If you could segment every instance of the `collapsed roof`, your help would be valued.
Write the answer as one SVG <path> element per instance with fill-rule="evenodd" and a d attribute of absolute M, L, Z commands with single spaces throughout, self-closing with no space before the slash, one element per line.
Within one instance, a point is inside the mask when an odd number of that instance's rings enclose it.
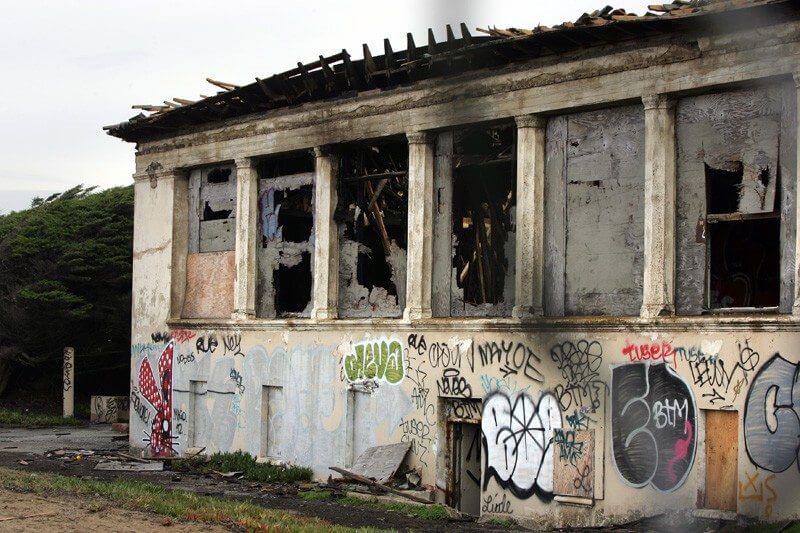
<path fill-rule="evenodd" d="M 417 45 L 411 33 L 407 34 L 406 50 L 394 51 L 389 39 L 384 39 L 383 55 L 373 55 L 368 46 L 363 44 L 363 59 L 354 60 L 346 50 L 308 63 L 297 62 L 297 67 L 243 86 L 207 79 L 221 90 L 215 95 L 195 101 L 177 98 L 160 105 L 141 105 L 133 107 L 146 111 L 124 122 L 104 127 L 108 134 L 133 143 L 178 134 L 199 126 L 237 117 L 261 113 L 315 101 L 354 97 L 363 91 L 391 89 L 424 80 L 504 65 L 541 56 L 559 54 L 573 50 L 669 34 L 701 32 L 705 34 L 769 23 L 797 16 L 796 6 L 800 0 L 676 0 L 672 3 L 649 5 L 647 13 L 641 16 L 608 6 L 592 13 L 585 13 L 575 21 L 551 27 L 541 26 L 528 30 L 515 28 L 477 30 L 485 35 L 472 35 L 464 22 L 460 26 L 460 37 L 456 37 L 451 25 L 447 25 L 445 42 L 436 42 L 433 31 L 429 28 L 426 44 Z"/>

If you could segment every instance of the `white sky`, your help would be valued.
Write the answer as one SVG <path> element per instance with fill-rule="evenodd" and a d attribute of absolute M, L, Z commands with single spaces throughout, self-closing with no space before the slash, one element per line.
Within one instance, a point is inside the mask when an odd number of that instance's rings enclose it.
<path fill-rule="evenodd" d="M 361 44 L 367 42 L 375 55 L 383 52 L 382 39 L 389 36 L 395 50 L 405 49 L 405 33 L 411 30 L 418 45 L 427 43 L 426 28 L 432 27 L 439 41 L 444 39 L 446 22 L 452 24 L 458 37 L 458 23 L 465 21 L 470 29 L 487 26 L 532 28 L 538 24 L 553 25 L 606 5 L 602 0 L 345 0 L 261 1 L 153 0 L 0 0 L 0 212 L 27 207 L 32 196 L 66 189 L 79 183 L 104 187 L 131 183 L 134 146 L 106 135 L 101 127 L 124 120 L 138 113 L 129 107 L 138 103 L 156 103 L 175 97 L 194 99 L 200 94 L 213 94 L 215 89 L 204 81 L 206 76 L 241 84 L 315 60 L 320 55 L 330 55 L 346 48 L 354 58 L 362 58 Z M 646 10 L 646 1 L 620 0 L 613 5 L 641 14 Z"/>

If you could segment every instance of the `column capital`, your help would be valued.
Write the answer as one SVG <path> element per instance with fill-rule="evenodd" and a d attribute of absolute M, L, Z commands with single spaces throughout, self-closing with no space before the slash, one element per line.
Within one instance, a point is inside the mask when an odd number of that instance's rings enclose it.
<path fill-rule="evenodd" d="M 658 109 L 669 109 L 675 106 L 675 100 L 668 95 L 664 94 L 650 94 L 641 96 L 643 105 L 645 110 Z"/>
<path fill-rule="evenodd" d="M 413 131 L 411 132 L 407 132 L 406 135 L 409 144 L 427 144 L 432 141 L 433 137 L 429 132 L 423 131 Z"/>
<path fill-rule="evenodd" d="M 528 114 L 514 117 L 518 128 L 531 128 L 542 129 L 546 127 L 548 120 L 546 116 L 538 114 Z"/>
<path fill-rule="evenodd" d="M 237 169 L 248 170 L 255 168 L 256 165 L 253 157 L 243 157 L 241 158 L 236 158 L 234 161 L 235 166 Z"/>
<path fill-rule="evenodd" d="M 161 180 L 170 179 L 178 179 L 188 177 L 188 171 L 184 169 L 174 168 L 165 169 L 159 165 L 157 167 L 152 164 L 143 171 L 134 173 L 133 176 L 134 181 L 150 181 L 151 185 L 154 189 L 157 182 Z"/>
<path fill-rule="evenodd" d="M 320 145 L 322 146 L 317 146 L 313 148 L 313 154 L 315 158 L 327 157 L 331 156 L 335 154 L 334 147 L 331 145 Z"/>

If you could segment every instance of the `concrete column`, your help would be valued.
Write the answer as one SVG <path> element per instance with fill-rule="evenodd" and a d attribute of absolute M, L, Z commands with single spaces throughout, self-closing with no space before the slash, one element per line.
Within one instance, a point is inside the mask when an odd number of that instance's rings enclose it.
<path fill-rule="evenodd" d="M 797 156 L 795 174 L 795 207 L 796 211 L 795 222 L 795 259 L 794 270 L 795 274 L 794 279 L 794 299 L 792 313 L 796 316 L 800 316 L 800 71 L 794 72 L 794 80 L 796 87 L 796 152 Z"/>
<path fill-rule="evenodd" d="M 433 223 L 434 137 L 425 132 L 411 132 L 407 134 L 409 144 L 408 179 L 408 235 L 406 293 L 406 307 L 403 318 L 407 321 L 432 317 L 431 307 Z"/>
<path fill-rule="evenodd" d="M 170 299 L 170 317 L 174 319 L 180 318 L 182 313 L 186 287 L 186 270 L 187 256 L 189 252 L 189 217 L 195 215 L 189 212 L 189 177 L 186 171 L 171 171 L 162 178 L 163 183 L 173 191 L 172 224 L 171 276 Z"/>
<path fill-rule="evenodd" d="M 69 418 L 74 416 L 74 348 L 65 346 L 63 354 L 63 418 Z"/>
<path fill-rule="evenodd" d="M 337 225 L 333 218 L 337 203 L 337 186 L 338 158 L 329 147 L 319 147 L 314 149 L 316 174 L 314 188 L 315 201 L 314 226 L 315 235 L 314 250 L 314 270 L 312 319 L 321 320 L 337 319 L 338 315 L 338 267 L 339 260 L 338 231 Z"/>
<path fill-rule="evenodd" d="M 513 316 L 520 319 L 543 315 L 544 243 L 544 197 L 546 124 L 547 118 L 537 115 L 524 115 L 516 118 L 517 128 L 516 224 L 515 296 Z"/>
<path fill-rule="evenodd" d="M 656 94 L 642 97 L 645 114 L 645 180 L 644 203 L 644 268 L 642 317 L 649 318 L 674 314 L 675 254 L 676 147 L 675 128 L 675 102 L 665 95 Z"/>
<path fill-rule="evenodd" d="M 236 275 L 234 290 L 234 310 L 232 319 L 240 319 L 255 318 L 255 269 L 257 237 L 257 200 L 258 180 L 257 171 L 251 158 L 236 159 L 236 187 L 237 191 L 236 210 L 236 245 L 235 249 Z"/>

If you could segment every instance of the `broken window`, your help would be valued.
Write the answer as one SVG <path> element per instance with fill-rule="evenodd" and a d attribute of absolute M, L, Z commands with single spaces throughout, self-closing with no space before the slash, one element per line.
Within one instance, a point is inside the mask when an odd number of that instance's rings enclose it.
<path fill-rule="evenodd" d="M 406 256 L 407 237 L 408 143 L 403 139 L 350 145 L 340 149 L 338 198 L 335 219 L 339 226 L 340 245 L 339 274 L 339 314 L 343 317 L 401 317 L 405 301 Z"/>
<path fill-rule="evenodd" d="M 229 165 L 198 169 L 192 172 L 190 179 L 190 200 L 196 205 L 190 220 L 190 252 L 211 252 L 230 251 L 235 249 L 235 228 L 236 184 L 234 167 Z"/>
<path fill-rule="evenodd" d="M 754 170 L 749 178 L 744 178 L 744 164 L 740 161 L 731 161 L 723 168 L 716 168 L 704 163 L 706 182 L 707 206 L 706 226 L 707 230 L 708 284 L 707 295 L 709 309 L 744 308 L 762 308 L 777 307 L 779 303 L 780 279 L 779 275 L 780 263 L 779 237 L 780 233 L 780 215 L 775 209 L 774 199 L 775 181 L 768 166 L 760 167 Z M 771 208 L 770 212 L 762 212 L 767 207 Z"/>
<path fill-rule="evenodd" d="M 779 92 L 772 89 L 758 89 L 704 95 L 682 99 L 677 108 L 678 173 L 676 254 L 677 258 L 676 293 L 676 311 L 681 314 L 698 314 L 711 311 L 758 309 L 776 309 L 781 305 L 782 233 L 780 182 L 781 116 L 784 107 Z"/>
<path fill-rule="evenodd" d="M 264 318 L 285 317 L 309 317 L 312 305 L 313 255 L 313 209 L 314 158 L 311 154 L 304 152 L 269 158 L 259 164 L 258 233 L 257 315 Z"/>
<path fill-rule="evenodd" d="M 453 276 L 451 310 L 452 316 L 500 316 L 509 314 L 513 303 L 513 278 L 515 238 L 516 146 L 515 140 L 516 128 L 513 124 L 496 126 L 483 126 L 460 129 L 453 132 L 452 186 L 452 272 Z"/>

